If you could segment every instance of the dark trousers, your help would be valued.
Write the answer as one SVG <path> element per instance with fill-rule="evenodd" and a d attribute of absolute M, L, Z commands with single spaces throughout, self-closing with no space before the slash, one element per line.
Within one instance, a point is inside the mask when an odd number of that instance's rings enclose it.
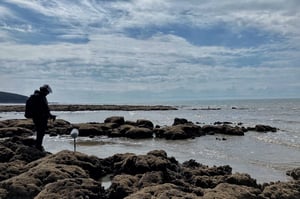
<path fill-rule="evenodd" d="M 45 120 L 33 119 L 34 125 L 35 125 L 36 133 L 36 148 L 41 149 L 42 149 L 43 137 L 44 139 L 45 132 L 47 129 L 47 120 Z"/>

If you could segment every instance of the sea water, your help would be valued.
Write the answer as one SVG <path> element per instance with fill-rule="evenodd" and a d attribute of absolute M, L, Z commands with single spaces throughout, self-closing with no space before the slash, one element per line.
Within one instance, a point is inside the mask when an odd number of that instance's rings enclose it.
<path fill-rule="evenodd" d="M 162 111 L 89 111 L 67 112 L 52 112 L 58 116 L 57 118 L 66 120 L 72 123 L 93 122 L 103 122 L 107 117 L 114 116 L 122 116 L 127 120 L 134 121 L 138 119 L 146 119 L 151 121 L 156 125 L 164 126 L 173 124 L 174 118 L 184 118 L 200 125 L 211 124 L 218 121 L 222 122 L 243 123 L 243 126 L 254 126 L 257 124 L 269 125 L 280 129 L 276 132 L 261 133 L 248 131 L 244 136 L 209 135 L 185 140 L 167 140 L 155 138 L 149 139 L 136 140 L 125 138 L 110 138 L 106 137 L 84 138 L 80 137 L 76 139 L 77 151 L 103 158 L 111 156 L 117 153 L 126 153 L 145 154 L 152 150 L 161 149 L 166 151 L 168 155 L 176 158 L 180 163 L 188 160 L 193 159 L 200 163 L 211 166 L 229 165 L 233 168 L 233 172 L 248 173 L 259 182 L 281 181 L 285 181 L 290 178 L 286 175 L 286 171 L 300 166 L 300 99 L 269 99 L 267 100 L 230 100 L 171 102 L 163 104 L 175 106 L 178 110 Z M 64 149 L 73 150 L 74 140 L 68 136 L 62 136 L 52 137 L 46 136 L 44 140 L 44 145 L 46 150 L 55 153 Z M 0 113 L 1 120 L 23 118 L 23 113 Z"/>

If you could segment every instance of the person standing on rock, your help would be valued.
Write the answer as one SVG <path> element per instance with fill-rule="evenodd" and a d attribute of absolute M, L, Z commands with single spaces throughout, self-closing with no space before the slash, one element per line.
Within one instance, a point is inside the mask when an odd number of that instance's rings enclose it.
<path fill-rule="evenodd" d="M 52 89 L 49 85 L 45 84 L 45 85 L 41 86 L 39 90 L 35 90 L 34 94 L 30 96 L 29 100 L 27 100 L 28 102 L 31 98 L 31 103 L 26 102 L 26 106 L 25 117 L 30 118 L 32 118 L 36 131 L 36 148 L 43 151 L 44 149 L 42 145 L 43 140 L 45 133 L 47 129 L 48 119 L 56 120 L 56 116 L 51 114 L 46 96 L 50 93 L 52 93 Z M 27 111 L 31 113 L 28 115 Z M 27 105 L 27 104 L 31 104 L 32 105 Z M 31 110 L 26 110 L 29 109 Z"/>

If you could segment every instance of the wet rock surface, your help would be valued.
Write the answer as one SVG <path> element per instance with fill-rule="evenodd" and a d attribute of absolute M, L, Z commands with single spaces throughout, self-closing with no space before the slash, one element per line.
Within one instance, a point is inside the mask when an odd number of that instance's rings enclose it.
<path fill-rule="evenodd" d="M 138 155 L 130 153 L 118 154 L 105 158 L 101 158 L 71 151 L 63 151 L 53 154 L 34 148 L 35 142 L 31 137 L 34 131 L 34 126 L 31 120 L 23 119 L 19 120 L 0 120 L 0 199 L 34 198 L 38 199 L 63 198 L 101 198 L 105 199 L 122 198 L 208 198 L 240 198 L 279 199 L 283 198 L 296 199 L 300 198 L 299 167 L 286 172 L 293 180 L 286 182 L 274 182 L 259 184 L 250 175 L 243 173 L 232 173 L 232 169 L 229 165 L 209 167 L 190 159 L 180 164 L 174 157 L 169 157 L 165 151 L 159 150 L 151 151 L 144 155 Z M 213 124 L 205 124 L 201 125 L 195 124 L 183 118 L 175 118 L 173 124 L 169 126 L 155 126 L 151 121 L 143 119 L 135 121 L 126 121 L 124 117 L 118 116 L 108 117 L 103 123 L 80 123 L 74 124 L 60 119 L 49 123 L 48 134 L 53 135 L 68 135 L 73 128 L 79 129 L 79 135 L 91 137 L 104 135 L 111 137 L 126 137 L 134 139 L 154 138 L 159 139 L 188 139 L 207 135 L 222 134 L 234 136 L 242 136 L 249 131 L 266 132 L 276 132 L 277 128 L 264 125 L 257 125 L 253 127 L 245 127 L 241 124 L 235 125 L 229 122 L 217 122 Z M 111 185 L 105 188 L 101 180 L 110 175 Z"/>
<path fill-rule="evenodd" d="M 23 137 L 13 137 L 0 141 L 0 146 L 1 150 L 0 157 L 0 199 L 15 199 L 20 198 L 27 199 L 74 198 L 95 198 L 99 199 L 125 198 L 129 199 L 142 198 L 221 198 L 252 199 L 253 198 L 264 199 L 270 198 L 275 199 L 296 199 L 300 198 L 300 183 L 297 179 L 286 182 L 274 182 L 266 183 L 262 185 L 257 183 L 250 175 L 243 173 L 232 173 L 232 169 L 229 165 L 209 167 L 193 160 L 188 160 L 182 163 L 178 162 L 175 158 L 169 157 L 165 151 L 161 150 L 157 150 L 151 151 L 144 155 L 138 155 L 130 153 L 118 154 L 105 158 L 101 158 L 67 150 L 52 154 L 38 150 L 33 147 L 34 139 Z M 104 188 L 102 180 L 105 176 L 111 176 L 111 186 Z M 295 174 L 299 170 L 295 168 Z"/>

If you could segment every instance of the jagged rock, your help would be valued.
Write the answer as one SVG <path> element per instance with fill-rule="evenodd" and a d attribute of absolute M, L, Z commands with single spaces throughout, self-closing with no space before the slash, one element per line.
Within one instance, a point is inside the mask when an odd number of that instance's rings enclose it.
<path fill-rule="evenodd" d="M 14 155 L 14 153 L 10 148 L 6 147 L 2 146 L 4 145 L 0 145 L 0 162 L 8 162 Z"/>
<path fill-rule="evenodd" d="M 203 199 L 257 199 L 259 194 L 261 193 L 259 189 L 251 187 L 244 186 L 231 184 L 226 183 L 222 183 L 218 185 L 213 189 L 210 189 L 206 190 L 204 194 Z"/>
<path fill-rule="evenodd" d="M 105 192 L 101 186 L 101 183 L 89 178 L 69 178 L 65 179 L 59 180 L 58 181 L 51 183 L 48 184 L 35 198 L 36 199 L 44 199 L 65 198 L 81 198 L 86 199 L 84 198 L 95 199 L 100 199 L 104 197 L 105 193 Z"/>
<path fill-rule="evenodd" d="M 44 152 L 40 152 L 30 145 L 34 143 L 32 139 L 15 137 L 0 142 L 0 148 L 4 151 L 9 152 L 7 156 L 3 155 L 5 162 L 0 163 L 0 199 L 14 199 L 19 198 L 30 199 L 34 198 L 38 199 L 67 198 L 100 198 L 104 199 L 113 198 L 218 198 L 234 198 L 238 199 L 243 198 L 259 198 L 263 199 L 272 198 L 299 198 L 300 194 L 300 186 L 299 181 L 281 182 L 266 184 L 262 186 L 257 184 L 255 179 L 253 179 L 247 174 L 232 173 L 231 166 L 218 166 L 210 167 L 199 163 L 194 160 L 190 160 L 181 164 L 174 158 L 168 157 L 166 151 L 158 150 L 151 151 L 145 155 L 136 155 L 131 153 L 121 154 L 116 154 L 108 158 L 102 159 L 77 152 L 67 151 L 66 150 L 52 155 Z M 112 176 L 112 182 L 110 187 L 106 191 L 101 185 L 101 178 L 108 175 Z"/>
<path fill-rule="evenodd" d="M 109 197 L 107 197 L 111 199 L 118 198 L 123 198 L 137 191 L 138 191 L 137 183 L 138 183 L 139 178 L 135 176 L 131 175 L 124 174 L 122 175 L 117 175 L 112 179 L 112 183 L 109 189 Z"/>
<path fill-rule="evenodd" d="M 17 136 L 29 136 L 33 135 L 33 132 L 30 130 L 25 128 L 19 127 L 7 127 L 5 128 L 0 128 L 0 138 L 10 137 Z"/>
<path fill-rule="evenodd" d="M 9 198 L 33 198 L 41 192 L 40 198 L 45 198 L 49 197 L 56 192 L 55 191 L 48 196 L 45 194 L 55 190 L 60 194 L 66 193 L 69 187 L 61 187 L 60 180 L 66 180 L 66 185 L 70 182 L 66 179 L 70 179 L 71 183 L 73 179 L 77 179 L 72 186 L 83 186 L 76 192 L 70 192 L 70 194 L 77 194 L 82 195 L 90 193 L 85 191 L 90 188 L 96 187 L 100 188 L 100 182 L 94 181 L 104 174 L 102 169 L 101 160 L 93 156 L 89 156 L 76 152 L 76 153 L 69 151 L 62 151 L 62 152 L 32 161 L 27 164 L 23 161 L 21 161 L 24 157 L 15 155 L 14 158 L 19 158 L 19 160 L 12 160 L 6 165 L 8 167 L 11 162 L 20 172 L 13 173 L 12 169 L 9 170 L 8 176 L 3 176 L 1 171 L 2 180 L 0 183 L 0 187 L 4 189 L 3 193 L 6 193 L 4 199 Z M 31 154 L 31 151 L 24 150 L 25 146 L 21 144 L 19 148 L 23 148 L 22 153 Z M 78 183 L 78 178 L 83 178 L 82 183 Z M 103 192 L 96 192 L 97 197 L 98 195 Z M 44 190 L 47 185 L 49 185 L 48 189 Z M 20 167 L 16 166 L 19 162 Z M 92 194 L 95 192 L 90 190 Z M 17 151 L 16 153 L 21 153 Z"/>
<path fill-rule="evenodd" d="M 26 162 L 20 160 L 16 160 L 16 161 L 1 163 L 0 164 L 0 182 L 7 179 L 11 178 L 18 175 L 26 171 L 25 165 L 26 167 Z"/>
<path fill-rule="evenodd" d="M 298 168 L 297 168 L 287 171 L 287 175 L 290 176 L 295 180 L 300 180 L 300 167 Z"/>
<path fill-rule="evenodd" d="M 180 124 L 184 124 L 188 123 L 188 120 L 184 118 L 175 118 L 173 124 L 173 126 Z"/>
<path fill-rule="evenodd" d="M 2 199 L 7 198 L 8 193 L 6 189 L 4 189 L 0 188 L 0 197 L 1 199 L 4 198 Z"/>
<path fill-rule="evenodd" d="M 69 165 L 73 165 L 77 166 L 81 168 L 93 178 L 97 179 L 103 175 L 103 168 L 101 162 L 101 160 L 95 156 L 88 156 L 79 152 L 74 153 L 74 152 L 66 150 L 64 150 L 56 154 L 49 156 L 45 158 L 28 164 L 27 166 L 31 168 L 37 165 L 42 163 L 49 164 Z"/>
<path fill-rule="evenodd" d="M 193 199 L 198 199 L 199 195 L 194 194 L 196 193 L 190 193 L 184 190 L 182 190 L 180 186 L 177 186 L 173 184 L 166 183 L 162 185 L 157 185 L 146 187 L 124 198 L 127 199 L 139 199 L 144 198 L 142 199 L 161 198 L 174 198 Z"/>
<path fill-rule="evenodd" d="M 248 174 L 242 173 L 235 173 L 231 175 L 226 178 L 226 182 L 230 184 L 243 185 L 250 187 L 254 187 L 259 188 L 259 187 L 255 179 L 251 178 L 252 177 Z"/>
<path fill-rule="evenodd" d="M 289 182 L 280 182 L 274 183 L 270 185 L 265 187 L 263 191 L 260 195 L 260 196 L 264 198 L 279 199 L 299 199 L 300 197 L 300 185 L 299 181 L 293 181 Z"/>
<path fill-rule="evenodd" d="M 138 182 L 137 186 L 141 188 L 145 187 L 152 186 L 160 184 L 163 184 L 164 180 L 164 173 L 161 171 L 150 171 L 152 172 L 147 172 L 142 175 Z"/>
<path fill-rule="evenodd" d="M 203 126 L 202 127 L 202 131 L 206 133 L 207 134 L 219 134 L 232 135 L 236 135 L 240 136 L 244 135 L 244 131 L 241 127 L 237 126 L 234 127 L 229 125 L 205 125 Z"/>
<path fill-rule="evenodd" d="M 32 168 L 26 172 L 13 178 L 8 179 L 0 182 L 0 187 L 4 188 L 9 192 L 8 197 L 11 198 L 33 198 L 42 191 L 47 184 L 51 183 L 68 178 L 83 177 L 87 178 L 88 176 L 82 169 L 76 166 L 67 165 L 51 164 L 45 164 L 43 163 Z"/>
<path fill-rule="evenodd" d="M 263 133 L 268 132 L 276 132 L 277 130 L 277 128 L 267 125 L 257 124 L 259 125 L 255 125 L 255 127 L 249 127 L 246 129 L 250 131 L 265 132 Z"/>
<path fill-rule="evenodd" d="M 127 154 L 127 157 L 119 162 L 115 163 L 115 168 L 118 168 L 118 173 L 138 174 L 153 171 L 163 171 L 168 168 L 168 167 L 171 163 L 170 160 L 164 157 L 155 155 L 154 155 L 150 153 L 146 155 L 139 155 L 139 156 L 132 154 Z"/>
<path fill-rule="evenodd" d="M 184 176 L 186 180 L 186 181 L 199 187 L 206 188 L 213 188 L 217 186 L 217 185 L 221 183 L 226 182 L 227 177 L 231 175 L 232 169 L 230 166 L 222 166 L 218 167 L 214 166 L 215 167 L 210 167 L 203 165 L 199 164 L 198 167 L 195 163 L 192 162 L 188 163 L 184 163 L 183 166 Z"/>
<path fill-rule="evenodd" d="M 11 162 L 16 160 L 20 160 L 25 162 L 28 163 L 36 160 L 46 156 L 48 154 L 35 148 L 35 140 L 34 140 L 30 138 L 14 137 L 12 138 L 6 139 L 5 141 L 0 143 L 1 148 L 5 151 L 9 153 L 3 158 L 6 158 L 7 162 Z"/>

